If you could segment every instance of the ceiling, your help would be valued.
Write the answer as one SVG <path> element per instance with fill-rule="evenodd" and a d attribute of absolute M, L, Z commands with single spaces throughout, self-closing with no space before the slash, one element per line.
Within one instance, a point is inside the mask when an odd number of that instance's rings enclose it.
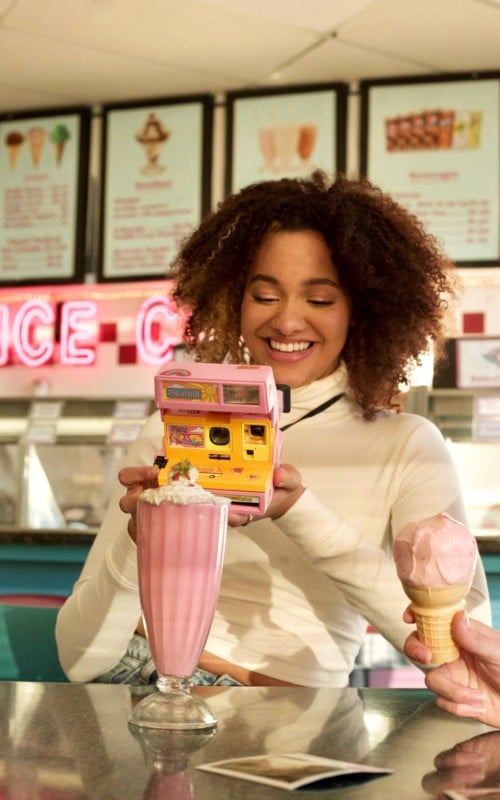
<path fill-rule="evenodd" d="M 201 93 L 319 82 L 356 82 L 362 79 L 483 71 L 500 71 L 500 0 L 0 0 L 0 113 L 82 104 L 96 106 L 104 103 Z"/>

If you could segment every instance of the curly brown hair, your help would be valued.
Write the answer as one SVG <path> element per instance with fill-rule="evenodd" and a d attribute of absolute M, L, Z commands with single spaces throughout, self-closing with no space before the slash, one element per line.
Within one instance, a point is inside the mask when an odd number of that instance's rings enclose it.
<path fill-rule="evenodd" d="M 370 419 L 378 408 L 393 408 L 401 385 L 408 385 L 411 370 L 432 341 L 438 352 L 444 336 L 444 320 L 449 298 L 455 293 L 454 266 L 414 216 L 367 180 L 350 180 L 340 174 L 331 183 L 323 172 L 316 171 L 308 179 L 284 179 L 253 184 L 226 198 L 184 243 L 174 263 L 176 281 L 173 296 L 178 306 L 190 314 L 184 337 L 187 351 L 201 361 L 243 363 L 245 355 L 240 333 L 240 308 L 249 269 L 265 236 L 274 231 L 312 230 L 321 234 L 329 247 L 342 287 L 352 301 L 351 327 L 342 354 L 348 368 L 350 392 L 362 407 L 365 418 Z"/>

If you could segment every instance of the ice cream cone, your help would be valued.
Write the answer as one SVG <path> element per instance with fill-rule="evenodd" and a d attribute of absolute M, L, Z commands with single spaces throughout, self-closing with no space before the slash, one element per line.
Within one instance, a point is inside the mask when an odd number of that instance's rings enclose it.
<path fill-rule="evenodd" d="M 10 169 L 14 169 L 21 149 L 22 145 L 23 144 L 13 144 L 7 146 Z"/>
<path fill-rule="evenodd" d="M 66 143 L 70 138 L 71 135 L 69 130 L 65 124 L 59 123 L 53 129 L 50 134 L 50 138 L 54 146 L 54 151 L 56 164 L 61 164 Z"/>
<path fill-rule="evenodd" d="M 4 141 L 7 151 L 10 168 L 14 169 L 23 144 L 25 140 L 24 134 L 19 130 L 13 130 L 6 135 Z"/>
<path fill-rule="evenodd" d="M 32 162 L 35 167 L 39 167 L 42 152 L 43 148 L 43 142 L 31 142 L 30 145 L 31 152 Z"/>
<path fill-rule="evenodd" d="M 465 583 L 425 588 L 418 588 L 403 582 L 403 587 L 411 602 L 411 608 L 414 614 L 417 627 L 417 633 L 419 640 L 432 650 L 432 664 L 436 665 L 455 660 L 459 655 L 459 651 L 451 635 L 451 623 L 454 616 L 457 612 L 464 609 L 466 604 L 465 599 L 470 589 L 471 581 Z"/>
<path fill-rule="evenodd" d="M 55 142 L 54 145 L 56 164 L 60 164 L 61 163 L 65 147 L 66 142 Z"/>
<path fill-rule="evenodd" d="M 32 161 L 34 167 L 38 167 L 40 163 L 41 157 L 47 134 L 43 128 L 37 127 L 33 127 L 28 131 L 27 138 L 29 143 Z"/>

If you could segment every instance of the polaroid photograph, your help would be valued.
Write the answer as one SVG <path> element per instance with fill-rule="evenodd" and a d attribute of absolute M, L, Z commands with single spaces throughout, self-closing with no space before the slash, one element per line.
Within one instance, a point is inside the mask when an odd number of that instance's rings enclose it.
<path fill-rule="evenodd" d="M 268 754 L 250 757 L 236 758 L 200 765 L 199 769 L 227 776 L 260 783 L 292 791 L 304 787 L 327 782 L 333 786 L 344 785 L 361 782 L 385 775 L 390 774 L 392 770 L 324 758 L 305 753 L 291 753 L 289 754 Z"/>

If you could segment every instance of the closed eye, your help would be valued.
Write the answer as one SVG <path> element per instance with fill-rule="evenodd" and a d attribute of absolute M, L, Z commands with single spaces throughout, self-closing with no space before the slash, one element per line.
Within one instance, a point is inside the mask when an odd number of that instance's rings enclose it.
<path fill-rule="evenodd" d="M 278 297 L 262 296 L 252 295 L 252 299 L 256 302 L 258 303 L 265 304 L 275 302 L 279 300 L 279 298 Z"/>

